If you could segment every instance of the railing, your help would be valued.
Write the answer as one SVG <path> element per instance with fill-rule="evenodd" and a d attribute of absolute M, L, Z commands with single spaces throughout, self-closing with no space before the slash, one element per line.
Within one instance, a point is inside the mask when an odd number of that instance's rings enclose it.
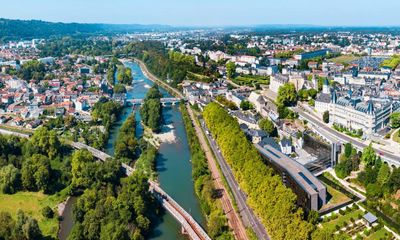
<path fill-rule="evenodd" d="M 192 216 L 188 213 L 163 190 L 158 186 L 158 184 L 152 181 L 149 181 L 151 189 L 157 193 L 161 197 L 161 201 L 164 207 L 174 215 L 178 213 L 181 216 L 176 218 L 182 225 L 188 233 L 191 238 L 194 239 L 207 240 L 211 240 L 211 239 L 200 225 L 194 220 Z"/>

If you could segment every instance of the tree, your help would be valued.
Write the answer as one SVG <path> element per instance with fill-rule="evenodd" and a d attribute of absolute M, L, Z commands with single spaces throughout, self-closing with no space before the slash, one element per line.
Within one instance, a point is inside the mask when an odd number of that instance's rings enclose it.
<path fill-rule="evenodd" d="M 13 239 L 12 235 L 15 228 L 15 221 L 12 217 L 8 212 L 0 212 L 0 239 L 5 240 L 9 239 Z"/>
<path fill-rule="evenodd" d="M 259 120 L 259 125 L 260 129 L 261 129 L 269 134 L 269 135 L 274 137 L 277 136 L 277 130 L 273 122 L 266 118 Z"/>
<path fill-rule="evenodd" d="M 241 109 L 245 111 L 253 108 L 253 106 L 249 101 L 243 100 L 242 102 L 241 100 L 240 107 Z"/>
<path fill-rule="evenodd" d="M 353 149 L 352 144 L 350 143 L 346 143 L 344 147 L 345 147 L 344 150 L 345 157 L 348 158 L 351 156 Z"/>
<path fill-rule="evenodd" d="M 312 210 L 308 213 L 307 220 L 308 222 L 314 225 L 316 225 L 318 222 L 319 215 L 318 211 Z"/>
<path fill-rule="evenodd" d="M 365 148 L 364 148 L 361 159 L 367 166 L 372 166 L 374 165 L 377 158 L 377 157 L 371 143 Z"/>
<path fill-rule="evenodd" d="M 390 166 L 389 168 L 388 164 L 384 163 L 385 164 L 382 164 L 379 170 L 377 178 L 377 182 L 382 186 L 382 185 L 386 184 L 389 179 L 390 175 Z"/>
<path fill-rule="evenodd" d="M 50 163 L 49 159 L 45 156 L 40 154 L 35 154 L 23 163 L 21 172 L 22 178 L 22 184 L 25 190 L 35 191 L 42 190 L 47 191 L 50 183 L 50 178 L 51 170 Z"/>
<path fill-rule="evenodd" d="M 335 166 L 335 172 L 338 177 L 342 179 L 350 175 L 350 174 L 352 170 L 352 164 L 351 160 L 345 158 L 341 161 Z"/>
<path fill-rule="evenodd" d="M 366 190 L 366 195 L 368 199 L 375 199 L 381 197 L 383 192 L 381 186 L 377 183 L 371 183 L 367 185 Z"/>
<path fill-rule="evenodd" d="M 392 128 L 400 128 L 400 112 L 396 112 L 394 113 L 390 116 L 390 119 Z"/>
<path fill-rule="evenodd" d="M 48 206 L 47 206 L 43 208 L 42 211 L 42 215 L 46 218 L 52 218 L 54 217 L 54 213 L 52 209 Z"/>
<path fill-rule="evenodd" d="M 399 188 L 400 190 L 400 168 L 394 168 L 389 178 L 387 183 L 392 192 L 397 191 Z"/>
<path fill-rule="evenodd" d="M 42 234 L 40 229 L 36 220 L 31 217 L 26 215 L 20 209 L 17 214 L 17 218 L 13 234 L 16 239 L 22 239 L 33 240 L 42 239 Z"/>
<path fill-rule="evenodd" d="M 278 105 L 281 106 L 290 106 L 296 103 L 297 97 L 297 96 L 294 84 L 290 83 L 287 83 L 279 87 L 277 100 L 276 100 Z"/>
<path fill-rule="evenodd" d="M 8 165 L 0 169 L 0 192 L 8 194 L 12 194 L 16 192 L 20 184 L 19 185 L 20 179 L 20 174 L 18 169 L 16 168 L 11 164 Z"/>
<path fill-rule="evenodd" d="M 236 66 L 234 62 L 228 62 L 226 65 L 226 69 L 227 77 L 228 79 L 232 79 L 234 76 L 236 72 Z"/>
<path fill-rule="evenodd" d="M 118 68 L 118 71 L 117 78 L 119 82 L 120 83 L 125 85 L 129 85 L 131 84 L 133 79 L 132 77 L 132 73 L 130 68 L 125 67 L 122 65 L 121 64 Z"/>
<path fill-rule="evenodd" d="M 113 89 L 115 94 L 117 94 L 126 93 L 126 89 L 124 85 L 122 84 L 117 84 L 113 87 L 115 88 Z"/>
<path fill-rule="evenodd" d="M 298 92 L 298 97 L 299 97 L 301 101 L 305 101 L 308 100 L 309 96 L 308 90 L 304 89 L 300 89 Z"/>
<path fill-rule="evenodd" d="M 313 99 L 315 99 L 317 95 L 317 90 L 315 89 L 309 89 L 308 91 L 308 95 Z"/>
<path fill-rule="evenodd" d="M 323 120 L 325 123 L 329 123 L 329 111 L 325 111 L 323 114 Z"/>
<path fill-rule="evenodd" d="M 72 185 L 75 187 L 82 188 L 86 188 L 90 186 L 94 180 L 91 173 L 95 170 L 94 168 L 94 159 L 92 154 L 87 150 L 78 150 L 73 153 L 71 163 L 72 181 Z"/>

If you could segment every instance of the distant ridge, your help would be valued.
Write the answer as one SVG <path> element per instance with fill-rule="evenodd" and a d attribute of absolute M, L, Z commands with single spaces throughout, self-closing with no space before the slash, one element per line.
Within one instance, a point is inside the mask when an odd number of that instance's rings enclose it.
<path fill-rule="evenodd" d="M 322 32 L 345 31 L 367 32 L 371 33 L 380 32 L 391 32 L 400 33 L 400 26 L 347 26 L 323 26 L 307 24 L 263 24 L 243 26 L 174 26 L 158 24 L 147 25 L 143 24 L 115 24 L 93 23 L 73 23 L 51 22 L 39 20 L 26 20 L 8 19 L 0 18 L 0 42 L 11 40 L 29 39 L 36 38 L 45 38 L 70 35 L 82 35 L 86 36 L 95 35 L 106 35 L 120 33 L 156 32 L 165 31 L 191 30 L 196 29 L 215 29 L 229 31 L 260 32 L 286 33 L 295 32 Z"/>
<path fill-rule="evenodd" d="M 47 38 L 53 36 L 73 35 L 82 34 L 88 35 L 93 34 L 105 34 L 135 32 L 160 31 L 173 30 L 173 27 L 166 25 L 159 25 L 123 24 L 99 24 L 77 23 L 72 23 L 50 22 L 38 20 L 16 20 L 0 18 L 0 36 L 1 40 L 23 39 L 38 38 Z"/>

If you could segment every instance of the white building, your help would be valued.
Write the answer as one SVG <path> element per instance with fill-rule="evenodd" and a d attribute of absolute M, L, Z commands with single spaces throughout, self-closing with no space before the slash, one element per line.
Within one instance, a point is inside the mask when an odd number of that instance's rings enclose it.
<path fill-rule="evenodd" d="M 275 93 L 278 93 L 279 87 L 289 82 L 289 78 L 287 76 L 279 75 L 273 75 L 275 76 L 271 76 L 270 83 L 270 90 Z"/>

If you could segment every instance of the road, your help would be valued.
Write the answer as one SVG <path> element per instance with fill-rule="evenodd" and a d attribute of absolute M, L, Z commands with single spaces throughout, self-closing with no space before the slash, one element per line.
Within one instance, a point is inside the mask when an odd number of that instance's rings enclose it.
<path fill-rule="evenodd" d="M 212 174 L 214 184 L 217 190 L 222 190 L 220 199 L 224 212 L 227 217 L 229 225 L 233 231 L 236 239 L 243 240 L 247 240 L 248 238 L 246 233 L 246 229 L 237 213 L 234 208 L 230 197 L 221 177 L 214 157 L 209 146 L 208 147 L 207 141 L 204 136 L 202 130 L 200 126 L 196 120 L 196 117 L 189 105 L 186 105 L 188 112 L 193 124 L 198 138 L 202 148 L 205 153 L 208 163 L 208 165 Z"/>
<path fill-rule="evenodd" d="M 295 107 L 291 109 L 298 113 L 301 117 L 305 119 L 310 123 L 317 127 L 318 131 L 322 133 L 323 132 L 328 135 L 330 135 L 326 137 L 336 139 L 343 143 L 347 143 L 350 142 L 355 147 L 361 150 L 368 146 L 368 145 L 361 141 L 350 137 L 331 128 L 322 122 L 315 116 L 311 113 L 306 112 L 298 107 Z M 384 150 L 373 147 L 376 152 L 382 159 L 387 161 L 398 166 L 400 165 L 400 156 L 394 154 Z"/>
<path fill-rule="evenodd" d="M 246 226 L 252 228 L 257 236 L 258 239 L 262 239 L 269 240 L 270 238 L 267 233 L 264 227 L 254 213 L 251 208 L 247 205 L 246 200 L 246 195 L 241 190 L 238 184 L 235 179 L 233 174 L 230 168 L 220 152 L 216 142 L 209 134 L 206 134 L 207 139 L 210 144 L 211 148 L 215 155 L 218 163 L 220 165 L 221 169 L 236 200 L 237 206 L 238 204 L 239 211 Z M 209 130 L 206 126 L 204 120 L 201 119 L 200 121 L 203 131 L 207 133 Z"/>

